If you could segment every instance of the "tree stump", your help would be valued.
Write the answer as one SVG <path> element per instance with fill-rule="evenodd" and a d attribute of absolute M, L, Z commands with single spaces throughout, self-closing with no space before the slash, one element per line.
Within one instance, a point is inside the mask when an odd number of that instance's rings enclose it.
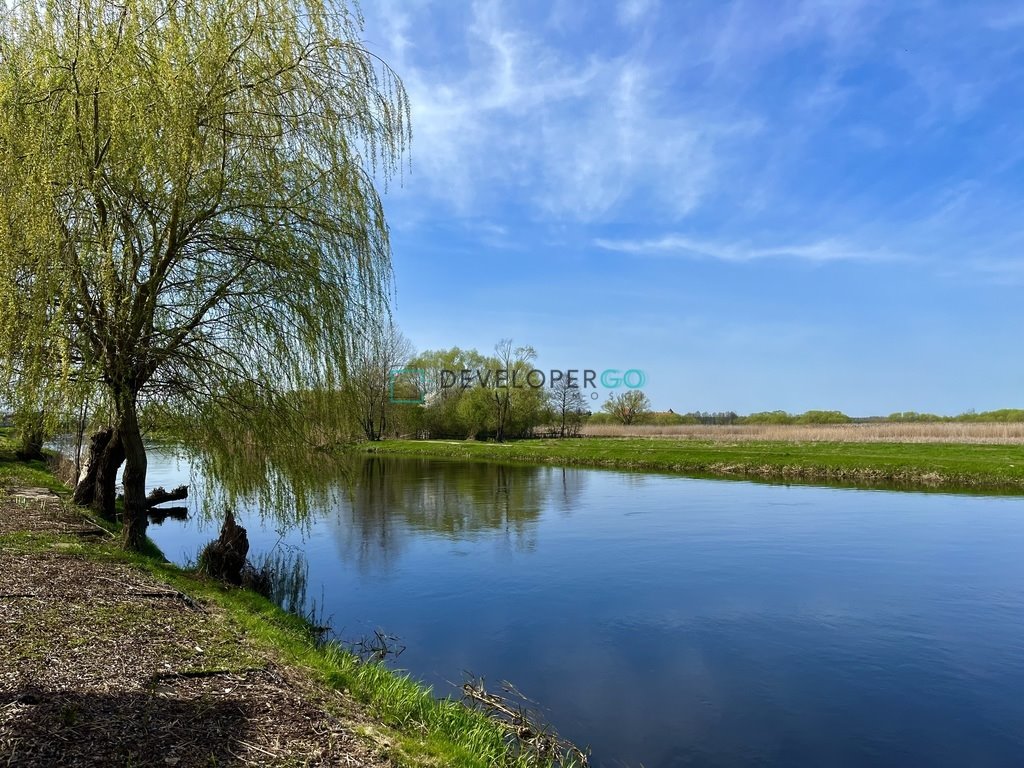
<path fill-rule="evenodd" d="M 242 581 L 242 570 L 245 565 L 249 546 L 246 530 L 237 524 L 232 512 L 227 511 L 219 538 L 209 543 L 201 553 L 198 565 L 200 571 L 214 578 L 239 586 Z"/>

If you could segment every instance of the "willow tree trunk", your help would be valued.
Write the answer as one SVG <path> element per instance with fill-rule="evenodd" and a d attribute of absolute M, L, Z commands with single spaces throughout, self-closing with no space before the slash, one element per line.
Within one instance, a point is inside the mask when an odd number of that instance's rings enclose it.
<path fill-rule="evenodd" d="M 119 430 L 115 426 L 108 441 L 99 456 L 99 461 L 96 471 L 93 491 L 92 508 L 107 519 L 114 520 L 116 516 L 116 479 L 117 473 L 125 459 L 124 445 Z"/>
<path fill-rule="evenodd" d="M 123 544 L 125 548 L 134 551 L 140 551 L 144 545 L 148 520 L 145 487 L 147 467 L 147 458 L 138 421 L 135 396 L 127 397 L 120 410 L 117 433 L 121 437 L 125 458 L 125 467 L 122 480 L 124 492 L 123 531 Z"/>
<path fill-rule="evenodd" d="M 99 430 L 90 437 L 88 452 L 83 465 L 77 478 L 73 498 L 75 504 L 85 506 L 93 504 L 96 493 L 96 478 L 103 454 L 113 434 L 113 429 L 108 427 Z"/>
<path fill-rule="evenodd" d="M 88 453 L 74 492 L 74 504 L 89 506 L 106 518 L 111 520 L 115 519 L 115 492 L 116 474 L 124 460 L 123 449 L 113 427 L 103 427 L 90 437 Z"/>

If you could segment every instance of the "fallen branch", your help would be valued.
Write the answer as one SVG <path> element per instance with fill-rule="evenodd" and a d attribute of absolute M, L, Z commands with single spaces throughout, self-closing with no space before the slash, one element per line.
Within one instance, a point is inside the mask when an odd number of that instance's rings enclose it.
<path fill-rule="evenodd" d="M 503 691 L 519 701 L 512 701 L 501 695 L 486 691 L 482 680 L 472 679 L 462 685 L 463 696 L 471 705 L 503 727 L 520 754 L 530 755 L 540 764 L 559 766 L 563 768 L 584 768 L 590 764 L 588 754 L 572 743 L 559 737 L 555 731 L 543 723 L 535 712 L 525 705 L 532 703 L 509 683 L 502 684 Z"/>
<path fill-rule="evenodd" d="M 172 490 L 168 491 L 161 486 L 156 488 L 147 496 L 145 501 L 147 508 L 151 508 L 166 502 L 185 500 L 188 496 L 188 485 L 182 485 Z"/>
<path fill-rule="evenodd" d="M 87 515 L 83 515 L 81 519 L 85 523 L 91 526 L 94 530 L 90 532 L 81 531 L 78 535 L 82 536 L 87 535 L 94 535 L 98 536 L 103 535 L 110 538 L 114 537 L 113 533 L 97 523 Z"/>
<path fill-rule="evenodd" d="M 401 644 L 398 637 L 385 634 L 379 630 L 375 630 L 373 639 L 365 637 L 349 645 L 349 650 L 364 662 L 381 662 L 390 657 L 397 658 L 406 650 L 406 646 Z"/>
<path fill-rule="evenodd" d="M 127 591 L 128 595 L 135 597 L 164 598 L 178 599 L 185 603 L 191 609 L 203 612 L 201 606 L 189 596 L 179 591 L 173 590 L 142 590 L 112 578 L 96 575 L 95 579 L 117 584 Z"/>
<path fill-rule="evenodd" d="M 159 680 L 180 679 L 194 679 L 207 678 L 231 675 L 244 675 L 252 673 L 262 673 L 266 669 L 259 667 L 244 667 L 246 668 L 230 669 L 190 670 L 179 672 L 161 672 L 153 674 L 150 678 L 151 682 L 155 682 Z"/>

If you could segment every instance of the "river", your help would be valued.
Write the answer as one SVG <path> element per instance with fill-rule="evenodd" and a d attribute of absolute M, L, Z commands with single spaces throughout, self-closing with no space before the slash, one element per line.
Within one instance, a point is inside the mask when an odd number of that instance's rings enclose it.
<path fill-rule="evenodd" d="M 407 648 L 394 663 L 446 695 L 470 672 L 495 685 L 506 679 L 542 705 L 561 735 L 593 748 L 595 766 L 1018 766 L 1024 763 L 1024 508 L 1022 499 L 761 484 L 594 470 L 371 458 L 297 526 L 240 504 L 236 512 L 249 533 L 254 560 L 270 554 L 292 578 L 292 607 L 319 613 L 341 638 L 354 639 L 383 629 Z M 172 561 L 187 563 L 220 526 L 193 494 L 190 519 L 150 526 L 150 535 Z M 166 451 L 151 454 L 149 484 L 170 487 L 190 480 L 190 466 Z"/>

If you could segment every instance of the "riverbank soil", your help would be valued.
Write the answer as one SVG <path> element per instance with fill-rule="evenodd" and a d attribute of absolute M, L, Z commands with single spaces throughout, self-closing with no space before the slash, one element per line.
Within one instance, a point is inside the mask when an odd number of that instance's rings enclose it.
<path fill-rule="evenodd" d="M 357 734 L 368 721 L 345 693 L 319 686 L 300 670 L 281 663 L 271 651 L 255 643 L 216 606 L 188 596 L 123 559 L 111 534 L 89 521 L 50 490 L 40 488 L 0 489 L 0 766 L 340 766 L 387 766 L 372 743 Z"/>

